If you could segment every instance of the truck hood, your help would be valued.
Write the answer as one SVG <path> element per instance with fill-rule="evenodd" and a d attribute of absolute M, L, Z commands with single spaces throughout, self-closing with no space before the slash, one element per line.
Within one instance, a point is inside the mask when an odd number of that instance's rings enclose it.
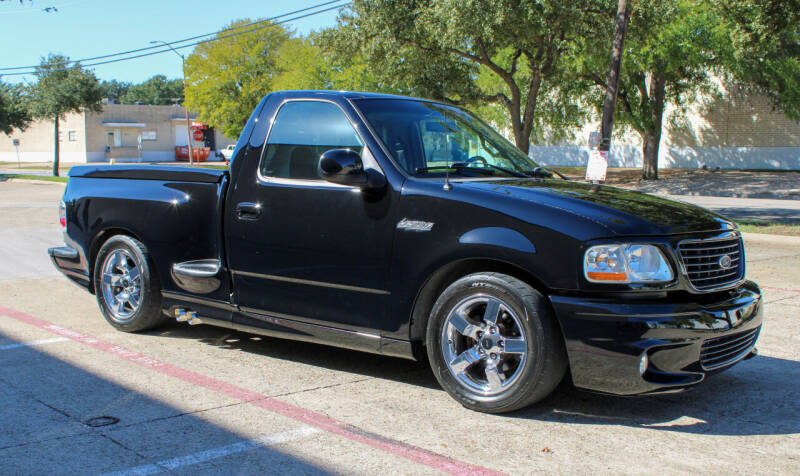
<path fill-rule="evenodd" d="M 648 194 L 608 186 L 569 181 L 542 179 L 520 179 L 514 180 L 468 181 L 460 182 L 460 186 L 501 194 L 509 198 L 526 201 L 536 205 L 556 208 L 599 225 L 608 230 L 608 236 L 629 236 L 664 235 L 733 229 L 735 224 L 723 216 L 701 207 Z"/>

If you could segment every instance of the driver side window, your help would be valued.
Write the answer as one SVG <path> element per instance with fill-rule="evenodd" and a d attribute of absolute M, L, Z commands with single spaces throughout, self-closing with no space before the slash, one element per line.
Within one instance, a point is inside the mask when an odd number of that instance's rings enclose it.
<path fill-rule="evenodd" d="M 353 150 L 361 154 L 364 147 L 360 139 L 342 110 L 334 104 L 320 101 L 291 101 L 284 104 L 278 112 L 266 143 L 260 166 L 260 174 L 266 177 L 288 178 L 303 180 L 321 180 L 317 171 L 319 157 L 327 150 L 345 148 Z"/>

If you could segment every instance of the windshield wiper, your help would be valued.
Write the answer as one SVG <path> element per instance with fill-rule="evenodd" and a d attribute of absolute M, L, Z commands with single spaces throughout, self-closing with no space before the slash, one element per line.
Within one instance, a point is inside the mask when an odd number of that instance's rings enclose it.
<path fill-rule="evenodd" d="M 559 172 L 553 169 L 545 167 L 538 166 L 531 170 L 524 171 L 524 174 L 529 177 L 542 178 L 552 178 L 554 174 L 558 175 L 561 179 L 569 181 L 569 179 Z"/>
<path fill-rule="evenodd" d="M 447 166 L 420 167 L 416 169 L 416 173 L 421 173 L 440 170 L 455 170 L 459 172 L 466 170 L 481 173 L 494 175 L 494 171 L 492 169 L 501 171 L 510 175 L 517 177 L 528 177 L 528 175 L 524 173 L 515 171 L 491 164 L 484 164 L 480 167 L 473 167 L 460 162 L 457 162 Z"/>

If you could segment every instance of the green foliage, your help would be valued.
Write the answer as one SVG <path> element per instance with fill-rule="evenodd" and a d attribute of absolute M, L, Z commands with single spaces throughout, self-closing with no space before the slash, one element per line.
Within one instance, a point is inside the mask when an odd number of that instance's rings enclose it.
<path fill-rule="evenodd" d="M 140 103 L 154 105 L 169 105 L 183 102 L 183 81 L 179 79 L 168 80 L 165 75 L 156 75 L 140 84 L 132 85 L 124 92 L 119 99 L 121 104 L 131 104 Z"/>
<path fill-rule="evenodd" d="M 198 45 L 186 61 L 187 86 L 186 91 L 186 105 L 198 114 L 200 119 L 219 129 L 228 137 L 238 137 L 247 119 L 263 96 L 273 89 L 275 77 L 278 73 L 279 51 L 291 34 L 279 24 L 223 40 Z M 250 23 L 250 19 L 243 19 L 232 23 L 217 35 L 226 35 L 226 30 Z"/>
<path fill-rule="evenodd" d="M 132 85 L 130 82 L 118 81 L 114 79 L 108 81 L 101 81 L 99 86 L 101 90 L 103 98 L 107 98 L 112 100 L 115 102 L 119 102 L 121 97 L 125 95 Z"/>
<path fill-rule="evenodd" d="M 324 34 L 299 39 L 281 25 L 275 25 L 260 30 L 215 42 L 200 45 L 187 59 L 187 106 L 199 114 L 200 119 L 220 129 L 229 137 L 237 137 L 253 109 L 265 94 L 278 90 L 319 89 L 380 90 L 361 56 L 352 53 L 343 58 L 322 48 L 319 44 Z M 227 30 L 252 21 L 245 19 L 232 23 Z"/>
<path fill-rule="evenodd" d="M 427 1 L 405 0 L 358 0 L 340 18 L 337 30 L 326 37 L 329 46 L 343 56 L 356 52 L 369 59 L 369 66 L 384 89 L 410 92 L 415 95 L 445 100 L 452 103 L 478 106 L 482 115 L 490 120 L 507 122 L 519 148 L 527 152 L 530 139 L 539 140 L 548 135 L 559 136 L 582 119 L 582 109 L 574 106 L 576 89 L 569 85 L 570 72 L 564 68 L 563 56 L 576 49 L 576 41 L 591 34 L 597 11 L 604 11 L 604 2 L 597 0 L 558 1 L 464 0 Z"/>
<path fill-rule="evenodd" d="M 164 75 L 156 75 L 140 84 L 133 84 L 128 82 L 113 80 L 100 82 L 102 97 L 110 99 L 117 103 L 126 104 L 134 104 L 138 103 L 152 105 L 164 105 L 179 104 L 183 102 L 183 79 L 169 79 Z"/>
<path fill-rule="evenodd" d="M 43 58 L 40 65 L 36 70 L 37 82 L 31 87 L 30 94 L 29 111 L 34 118 L 41 119 L 51 119 L 54 123 L 54 150 L 53 175 L 58 177 L 60 153 L 58 138 L 59 119 L 71 112 L 92 111 L 102 111 L 100 101 L 102 97 L 102 92 L 97 79 L 93 73 L 82 68 L 78 62 L 68 67 L 69 59 L 63 56 L 50 54 L 47 58 Z"/>
<path fill-rule="evenodd" d="M 800 122 L 800 0 L 712 0 L 712 4 L 721 12 L 725 28 L 729 32 L 732 44 L 728 55 L 723 58 L 727 70 L 734 79 L 743 84 L 752 86 L 754 90 L 769 97 L 777 109 L 781 109 L 789 117 Z"/>
<path fill-rule="evenodd" d="M 670 103 L 680 106 L 690 104 L 697 94 L 711 89 L 710 74 L 720 68 L 720 52 L 725 50 L 729 44 L 728 33 L 721 23 L 718 11 L 710 7 L 708 3 L 688 0 L 638 0 L 633 3 L 626 38 L 620 78 L 616 120 L 618 126 L 629 127 L 639 133 L 642 139 L 645 178 L 657 178 L 657 165 L 658 151 L 666 105 Z M 613 16 L 608 16 L 607 25 L 594 36 L 585 39 L 581 49 L 583 53 L 574 57 L 574 65 L 587 87 L 586 103 L 593 104 L 598 115 L 602 109 L 613 31 Z"/>
<path fill-rule="evenodd" d="M 62 117 L 69 112 L 80 112 L 85 110 L 100 111 L 102 106 L 98 103 L 102 97 L 102 92 L 96 77 L 92 72 L 85 70 L 77 63 L 71 66 L 65 66 L 69 59 L 63 56 L 52 54 L 43 59 L 36 71 L 37 82 L 31 87 L 30 102 L 30 111 L 33 117 L 43 119 L 52 119 L 56 117 Z"/>
<path fill-rule="evenodd" d="M 26 129 L 31 120 L 30 114 L 27 103 L 28 98 L 24 87 L 19 85 L 11 85 L 0 82 L 0 132 L 7 134 L 11 133 L 13 129 L 18 129 L 22 130 Z"/>

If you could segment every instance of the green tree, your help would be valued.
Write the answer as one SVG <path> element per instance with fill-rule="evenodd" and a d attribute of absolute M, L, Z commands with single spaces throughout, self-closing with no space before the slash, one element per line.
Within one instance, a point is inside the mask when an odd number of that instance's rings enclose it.
<path fill-rule="evenodd" d="M 132 85 L 130 82 L 118 81 L 113 79 L 109 81 L 101 81 L 99 86 L 102 93 L 102 97 L 110 99 L 116 102 L 120 101 L 121 97 L 125 95 Z"/>
<path fill-rule="evenodd" d="M 373 72 L 386 89 L 408 90 L 414 94 L 441 99 L 458 104 L 496 104 L 505 109 L 516 146 L 527 154 L 533 130 L 547 124 L 558 129 L 561 123 L 575 125 L 580 108 L 567 99 L 574 91 L 565 80 L 571 76 L 563 67 L 562 58 L 574 51 L 577 39 L 590 35 L 597 12 L 607 8 L 603 1 L 583 0 L 565 2 L 558 0 L 523 1 L 513 0 L 488 0 L 478 1 L 356 0 L 349 11 L 342 14 L 335 34 L 328 36 L 329 44 L 342 55 L 357 51 L 368 59 Z M 486 111 L 498 116 L 496 109 Z"/>
<path fill-rule="evenodd" d="M 691 103 L 697 93 L 709 89 L 710 74 L 720 66 L 720 52 L 725 51 L 730 43 L 728 33 L 717 11 L 706 2 L 683 0 L 636 0 L 633 5 L 626 38 L 620 79 L 616 121 L 636 131 L 642 139 L 643 165 L 643 179 L 658 179 L 658 156 L 665 109 L 668 103 L 683 106 Z M 604 34 L 588 38 L 582 49 L 586 54 L 576 58 L 577 69 L 596 86 L 590 99 L 600 110 L 605 89 L 605 72 L 608 62 L 614 16 L 610 14 Z"/>
<path fill-rule="evenodd" d="M 26 129 L 31 120 L 31 118 L 27 103 L 28 99 L 25 88 L 20 85 L 9 85 L 0 81 L 0 132 L 9 135 L 13 129 L 17 129 L 22 130 Z"/>
<path fill-rule="evenodd" d="M 800 0 L 712 0 L 712 4 L 719 10 L 724 20 L 732 41 L 730 54 L 724 58 L 726 69 L 733 79 L 770 98 L 776 108 L 781 110 L 790 118 L 800 121 Z"/>
<path fill-rule="evenodd" d="M 152 105 L 169 105 L 183 102 L 183 81 L 180 79 L 169 80 L 165 75 L 156 75 L 151 78 L 139 84 L 131 85 L 126 90 L 119 98 L 120 102 L 124 104 L 131 104 L 140 103 Z"/>
<path fill-rule="evenodd" d="M 198 113 L 200 119 L 216 127 L 229 137 L 238 137 L 247 119 L 263 96 L 273 89 L 275 78 L 279 73 L 278 65 L 280 48 L 290 36 L 290 32 L 280 25 L 273 25 L 262 29 L 233 37 L 198 45 L 186 61 L 187 86 L 185 106 Z M 250 23 L 251 19 L 243 19 L 232 23 L 216 36 L 226 35 L 226 30 Z"/>
<path fill-rule="evenodd" d="M 341 56 L 321 46 L 321 35 L 313 35 L 307 38 L 289 38 L 280 47 L 273 86 L 273 90 L 324 89 L 383 92 L 382 86 L 370 71 L 364 58 L 358 54 L 350 54 Z"/>
<path fill-rule="evenodd" d="M 69 58 L 60 55 L 50 54 L 47 58 L 43 58 L 36 71 L 37 82 L 31 87 L 30 98 L 30 110 L 33 117 L 39 119 L 52 119 L 54 123 L 54 150 L 53 175 L 58 177 L 59 156 L 60 152 L 59 141 L 59 120 L 69 113 L 85 111 L 100 111 L 102 108 L 99 102 L 102 97 L 102 93 L 97 79 L 93 73 L 83 69 L 77 62 L 68 67 Z"/>

